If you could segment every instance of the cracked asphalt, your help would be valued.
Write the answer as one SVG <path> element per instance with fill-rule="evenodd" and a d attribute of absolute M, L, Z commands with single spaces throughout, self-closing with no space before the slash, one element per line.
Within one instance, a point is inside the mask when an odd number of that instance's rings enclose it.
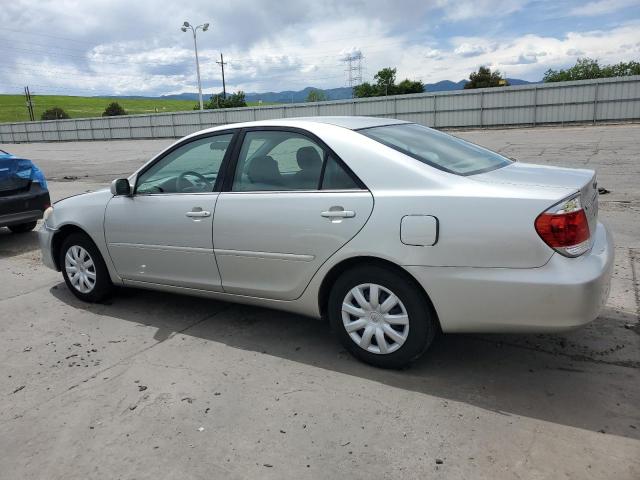
<path fill-rule="evenodd" d="M 339 347 L 325 323 L 280 312 L 170 294 L 123 289 L 105 304 L 83 305 L 68 292 L 60 274 L 42 267 L 35 233 L 16 236 L 0 228 L 0 479 L 314 478 L 639 479 L 640 470 L 640 124 L 554 128 L 461 131 L 453 133 L 522 161 L 597 169 L 599 185 L 611 191 L 600 199 L 600 218 L 613 229 L 617 255 L 610 299 L 598 320 L 583 329 L 560 335 L 449 335 L 439 338 L 425 357 L 406 371 L 384 371 L 358 363 Z M 172 140 L 0 145 L 4 149 L 35 159 L 47 175 L 54 200 L 100 187 L 119 175 L 128 174 Z"/>

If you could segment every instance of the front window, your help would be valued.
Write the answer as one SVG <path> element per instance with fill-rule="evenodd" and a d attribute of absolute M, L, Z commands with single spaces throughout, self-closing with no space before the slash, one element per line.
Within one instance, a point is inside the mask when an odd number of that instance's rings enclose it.
<path fill-rule="evenodd" d="M 212 192 L 224 157 L 234 134 L 223 134 L 214 136 L 197 139 L 182 145 L 165 156 L 138 177 L 136 193 L 144 194 L 191 193 Z"/>
<path fill-rule="evenodd" d="M 387 146 L 441 170 L 460 175 L 471 175 L 490 171 L 511 164 L 510 160 L 496 153 L 453 136 L 416 124 L 398 124 L 357 130 L 358 132 Z"/>

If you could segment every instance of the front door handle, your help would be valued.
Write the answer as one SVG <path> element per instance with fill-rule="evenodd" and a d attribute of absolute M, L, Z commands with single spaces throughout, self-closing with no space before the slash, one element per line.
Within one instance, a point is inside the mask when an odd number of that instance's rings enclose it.
<path fill-rule="evenodd" d="M 355 217 L 355 211 L 345 210 L 340 209 L 342 210 L 330 210 L 321 212 L 321 216 L 325 218 L 351 218 Z"/>
<path fill-rule="evenodd" d="M 184 214 L 188 217 L 195 218 L 209 217 L 211 214 L 211 212 L 203 210 L 195 210 L 195 209 Z"/>

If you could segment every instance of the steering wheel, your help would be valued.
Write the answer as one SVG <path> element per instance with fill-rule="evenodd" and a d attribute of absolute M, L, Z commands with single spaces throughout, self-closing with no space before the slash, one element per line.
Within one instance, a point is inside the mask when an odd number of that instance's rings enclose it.
<path fill-rule="evenodd" d="M 203 175 L 197 172 L 193 171 L 186 171 L 179 175 L 176 181 L 176 187 L 179 192 L 202 192 L 206 190 L 211 188 L 211 185 Z M 198 181 L 197 182 L 193 182 L 186 177 L 188 176 L 196 177 Z"/>

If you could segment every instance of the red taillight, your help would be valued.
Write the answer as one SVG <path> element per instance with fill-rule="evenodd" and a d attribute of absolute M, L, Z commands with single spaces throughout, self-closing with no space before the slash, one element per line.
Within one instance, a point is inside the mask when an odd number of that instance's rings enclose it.
<path fill-rule="evenodd" d="M 543 213 L 539 215 L 535 222 L 535 227 L 537 232 L 544 241 L 552 248 L 560 248 L 573 247 L 589 240 L 590 234 L 587 218 L 583 209 L 580 209 L 575 211 L 567 213 Z"/>
<path fill-rule="evenodd" d="M 568 257 L 577 257 L 588 251 L 591 245 L 590 238 L 590 231 L 587 217 L 583 208 L 580 194 L 578 193 L 560 202 L 538 216 L 535 221 L 535 229 L 544 242 L 559 253 Z"/>

